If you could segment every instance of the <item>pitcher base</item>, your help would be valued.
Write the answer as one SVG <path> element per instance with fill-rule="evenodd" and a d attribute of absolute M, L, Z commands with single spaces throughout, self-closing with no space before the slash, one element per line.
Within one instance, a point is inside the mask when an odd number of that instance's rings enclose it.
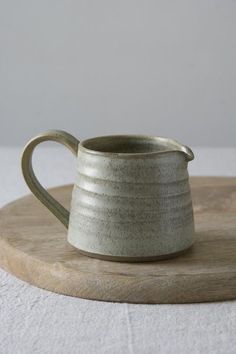
<path fill-rule="evenodd" d="M 154 256 L 132 256 L 134 257 L 117 256 L 105 255 L 93 253 L 77 249 L 80 253 L 86 256 L 103 260 L 117 262 L 126 262 L 130 263 L 159 261 L 160 260 L 165 260 L 173 258 L 184 254 L 188 251 L 194 246 L 192 244 L 191 246 L 183 250 L 176 252 L 162 255 Z"/>

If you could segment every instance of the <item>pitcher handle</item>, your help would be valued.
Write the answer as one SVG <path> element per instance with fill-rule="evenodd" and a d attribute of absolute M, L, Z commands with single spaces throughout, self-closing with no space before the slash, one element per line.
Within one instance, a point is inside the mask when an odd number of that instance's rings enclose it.
<path fill-rule="evenodd" d="M 28 142 L 23 151 L 21 163 L 23 175 L 26 183 L 32 192 L 60 221 L 67 229 L 69 222 L 69 211 L 66 209 L 45 190 L 39 182 L 35 175 L 32 165 L 32 158 L 33 152 L 35 148 L 39 143 L 47 141 L 55 141 L 60 143 L 67 147 L 76 155 L 78 150 L 79 140 L 78 140 L 67 132 L 58 130 L 51 130 L 37 136 Z"/>

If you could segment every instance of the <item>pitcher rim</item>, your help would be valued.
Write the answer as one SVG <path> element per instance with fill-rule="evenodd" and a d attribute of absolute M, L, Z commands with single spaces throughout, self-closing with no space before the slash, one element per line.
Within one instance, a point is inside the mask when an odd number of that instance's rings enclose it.
<path fill-rule="evenodd" d="M 179 152 L 184 153 L 188 161 L 194 160 L 194 154 L 191 149 L 187 146 L 180 143 L 176 140 L 172 138 L 165 137 L 159 136 L 143 135 L 131 134 L 118 134 L 116 135 L 108 135 L 98 136 L 91 138 L 86 139 L 80 142 L 78 152 L 80 151 L 88 153 L 94 155 L 106 157 L 117 157 L 128 158 L 153 156 L 167 154 L 175 152 Z M 140 139 L 149 142 L 151 141 L 155 143 L 160 142 L 164 142 L 169 145 L 173 147 L 169 150 L 158 151 L 138 152 L 123 152 L 101 151 L 90 148 L 85 146 L 87 144 L 101 140 L 107 139 L 111 139 L 114 138 L 121 138 Z"/>

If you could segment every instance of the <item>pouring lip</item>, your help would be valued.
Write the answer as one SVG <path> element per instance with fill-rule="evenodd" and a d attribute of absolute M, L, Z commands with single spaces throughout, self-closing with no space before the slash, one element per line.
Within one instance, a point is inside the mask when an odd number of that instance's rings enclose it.
<path fill-rule="evenodd" d="M 118 157 L 125 158 L 148 157 L 160 155 L 173 153 L 174 152 L 181 152 L 185 154 L 187 161 L 190 161 L 194 159 L 194 155 L 191 149 L 187 146 L 180 143 L 176 140 L 172 138 L 157 136 L 146 135 L 128 134 L 123 134 L 121 135 L 109 135 L 99 136 L 87 139 L 80 142 L 78 152 L 80 151 L 94 155 L 106 157 Z M 170 148 L 166 150 L 139 152 L 122 152 L 104 151 L 100 151 L 97 149 L 89 148 L 88 146 L 93 143 L 98 143 L 105 140 L 111 141 L 115 139 L 123 139 L 127 141 L 128 139 L 133 140 L 141 140 L 147 144 L 151 142 L 156 144 L 161 143 L 165 146 Z"/>

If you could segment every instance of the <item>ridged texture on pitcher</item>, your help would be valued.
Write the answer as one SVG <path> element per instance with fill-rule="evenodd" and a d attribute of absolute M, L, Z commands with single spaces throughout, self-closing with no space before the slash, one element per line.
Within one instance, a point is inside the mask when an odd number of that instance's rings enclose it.
<path fill-rule="evenodd" d="M 79 150 L 76 181 L 73 192 L 69 228 L 68 242 L 83 251 L 91 253 L 124 257 L 149 257 L 179 252 L 189 247 L 193 242 L 194 227 L 192 205 L 187 168 L 187 162 L 184 154 L 178 151 L 157 154 L 129 156 L 124 155 L 106 156 L 98 155 Z"/>

